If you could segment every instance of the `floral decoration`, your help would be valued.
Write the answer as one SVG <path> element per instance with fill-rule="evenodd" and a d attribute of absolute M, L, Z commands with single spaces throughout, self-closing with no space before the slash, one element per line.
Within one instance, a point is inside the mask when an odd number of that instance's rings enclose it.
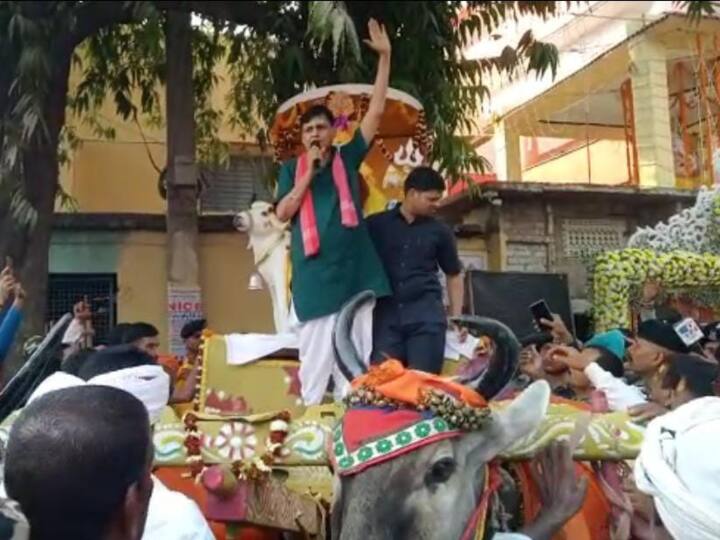
<path fill-rule="evenodd" d="M 712 254 L 701 254 L 684 251 L 658 252 L 647 249 L 629 249 L 605 252 L 596 258 L 593 271 L 593 305 L 596 332 L 600 332 L 615 328 L 631 328 L 630 308 L 633 291 L 649 280 L 661 283 L 668 289 L 678 289 L 720 286 L 720 256 Z"/>
<path fill-rule="evenodd" d="M 197 426 L 198 416 L 191 412 L 186 414 L 184 420 L 186 436 L 184 444 L 188 455 L 187 462 L 190 468 L 190 473 L 197 481 L 206 468 L 202 459 L 202 452 L 203 442 L 208 446 L 214 446 L 222 456 L 231 461 L 233 473 L 240 479 L 247 480 L 261 480 L 267 477 L 277 459 L 288 455 L 289 451 L 284 444 L 288 434 L 291 417 L 289 412 L 283 411 L 271 421 L 269 435 L 265 442 L 265 452 L 259 455 L 255 453 L 257 442 L 254 429 L 250 424 L 243 422 L 230 422 L 223 424 L 216 437 L 206 436 L 204 442 L 201 437 Z"/>

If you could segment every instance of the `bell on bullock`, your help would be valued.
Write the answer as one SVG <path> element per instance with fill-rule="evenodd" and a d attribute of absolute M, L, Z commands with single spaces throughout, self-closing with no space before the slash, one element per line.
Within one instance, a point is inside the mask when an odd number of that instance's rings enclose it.
<path fill-rule="evenodd" d="M 251 274 L 248 285 L 248 290 L 253 291 L 258 291 L 264 289 L 264 285 L 262 276 L 256 271 Z"/>

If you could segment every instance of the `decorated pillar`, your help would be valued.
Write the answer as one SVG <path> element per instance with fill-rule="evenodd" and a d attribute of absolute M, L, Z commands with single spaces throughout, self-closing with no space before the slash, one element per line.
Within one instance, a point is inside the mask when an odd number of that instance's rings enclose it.
<path fill-rule="evenodd" d="M 503 181 L 522 181 L 522 175 L 520 136 L 518 132 L 511 129 L 504 120 L 500 120 L 495 127 L 495 134 L 493 139 L 495 150 L 495 167 L 498 180 Z"/>
<path fill-rule="evenodd" d="M 639 180 L 640 187 L 675 187 L 675 179 L 670 115 L 666 50 L 663 44 L 647 36 L 641 34 L 629 42 L 629 49 L 635 124 L 634 129 L 637 147 Z"/>

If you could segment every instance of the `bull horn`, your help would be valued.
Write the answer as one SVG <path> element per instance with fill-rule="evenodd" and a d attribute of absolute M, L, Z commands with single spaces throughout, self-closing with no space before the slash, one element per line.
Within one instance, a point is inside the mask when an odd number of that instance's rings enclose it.
<path fill-rule="evenodd" d="M 486 369 L 480 374 L 473 377 L 461 378 L 457 381 L 472 388 L 481 394 L 485 399 L 490 400 L 501 392 L 508 384 L 515 374 L 519 363 L 520 345 L 513 331 L 506 325 L 494 319 L 483 317 L 466 315 L 452 319 L 454 323 L 468 328 L 471 332 L 491 338 L 495 344 L 495 351 Z"/>
<path fill-rule="evenodd" d="M 350 381 L 363 374 L 367 371 L 367 367 L 361 358 L 352 339 L 352 328 L 356 313 L 361 307 L 375 299 L 375 294 L 371 291 L 364 291 L 354 296 L 341 308 L 334 326 L 333 333 L 333 346 L 338 367 L 344 376 Z"/>

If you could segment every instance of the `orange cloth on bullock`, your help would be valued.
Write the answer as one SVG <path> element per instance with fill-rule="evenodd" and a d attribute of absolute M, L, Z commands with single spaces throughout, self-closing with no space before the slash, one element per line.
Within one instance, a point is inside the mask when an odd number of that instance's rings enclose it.
<path fill-rule="evenodd" d="M 441 391 L 470 406 L 480 408 L 488 406 L 486 400 L 479 394 L 467 386 L 453 382 L 445 377 L 405 368 L 399 360 L 387 360 L 381 364 L 370 367 L 368 372 L 352 381 L 352 388 L 369 387 L 389 399 L 414 406 L 421 403 L 424 391 L 435 390 Z"/>

